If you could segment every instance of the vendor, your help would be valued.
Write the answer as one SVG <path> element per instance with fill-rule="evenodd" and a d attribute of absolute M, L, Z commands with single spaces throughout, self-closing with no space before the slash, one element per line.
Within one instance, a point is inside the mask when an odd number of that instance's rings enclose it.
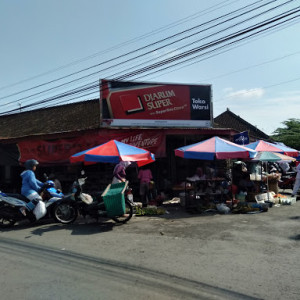
<path fill-rule="evenodd" d="M 250 179 L 250 174 L 248 171 L 246 163 L 241 161 L 239 161 L 234 164 L 233 173 L 233 183 L 238 189 L 238 193 L 241 192 L 251 192 L 255 190 L 255 186 L 253 182 Z"/>

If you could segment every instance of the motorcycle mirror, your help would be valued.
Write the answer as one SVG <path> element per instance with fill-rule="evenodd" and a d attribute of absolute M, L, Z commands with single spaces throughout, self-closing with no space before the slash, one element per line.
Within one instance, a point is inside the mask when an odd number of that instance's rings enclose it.
<path fill-rule="evenodd" d="M 46 173 L 43 174 L 43 175 L 46 181 L 48 180 L 48 177 Z"/>

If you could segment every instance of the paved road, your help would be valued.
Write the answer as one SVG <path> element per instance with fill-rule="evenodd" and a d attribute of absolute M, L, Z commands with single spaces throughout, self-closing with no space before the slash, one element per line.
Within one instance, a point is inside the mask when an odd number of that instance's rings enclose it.
<path fill-rule="evenodd" d="M 99 224 L 90 219 L 88 225 L 81 219 L 74 224 L 67 226 L 45 222 L 30 227 L 25 224 L 0 232 L 0 266 L 1 270 L 0 287 L 2 299 L 176 299 L 300 299 L 299 225 L 300 217 L 300 200 L 293 206 L 272 207 L 267 213 L 235 215 L 215 215 L 211 214 L 191 215 L 184 212 L 178 207 L 169 207 L 169 214 L 157 217 L 135 217 L 127 224 L 118 226 L 108 219 Z"/>

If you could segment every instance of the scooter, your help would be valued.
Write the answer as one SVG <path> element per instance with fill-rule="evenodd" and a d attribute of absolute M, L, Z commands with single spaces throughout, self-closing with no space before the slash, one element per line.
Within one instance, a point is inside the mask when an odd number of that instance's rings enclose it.
<path fill-rule="evenodd" d="M 289 189 L 293 189 L 294 183 L 295 185 L 296 176 L 296 172 L 286 172 L 285 174 L 281 176 L 281 180 L 278 183 L 279 188 L 284 189 L 282 190 Z"/>
<path fill-rule="evenodd" d="M 72 186 L 72 190 L 77 207 L 80 215 L 84 217 L 89 216 L 98 220 L 99 218 L 103 217 L 107 217 L 113 219 L 117 223 L 125 223 L 129 221 L 132 217 L 133 213 L 133 207 L 131 201 L 133 201 L 132 190 L 128 186 L 128 182 L 127 180 L 124 187 L 125 207 L 125 212 L 123 212 L 118 215 L 110 216 L 107 210 L 103 197 L 104 193 L 100 195 L 92 197 L 91 195 L 82 192 L 82 187 L 85 183 L 87 177 L 83 177 L 77 179 Z M 128 200 L 128 198 L 132 200 Z"/>
<path fill-rule="evenodd" d="M 42 218 L 52 217 L 56 221 L 65 224 L 73 223 L 76 219 L 78 214 L 77 207 L 72 199 L 72 195 L 65 196 L 60 192 L 55 189 L 53 181 L 48 180 L 44 185 L 41 192 L 41 196 L 45 205 L 47 211 L 45 216 Z M 29 200 L 25 197 L 21 195 L 17 194 L 7 194 L 0 192 L 0 227 L 9 227 L 13 226 L 16 222 L 27 219 L 31 222 L 37 221 L 35 215 L 31 212 L 27 211 L 26 216 L 23 215 L 20 211 L 20 207 L 25 207 Z"/>

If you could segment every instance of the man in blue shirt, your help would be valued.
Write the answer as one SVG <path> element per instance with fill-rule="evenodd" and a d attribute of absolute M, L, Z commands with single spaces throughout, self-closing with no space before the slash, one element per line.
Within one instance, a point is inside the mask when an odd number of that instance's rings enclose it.
<path fill-rule="evenodd" d="M 42 199 L 39 193 L 44 184 L 40 181 L 36 179 L 35 173 L 34 173 L 38 164 L 39 164 L 37 160 L 33 159 L 31 159 L 26 161 L 24 165 L 26 169 L 26 170 L 22 172 L 20 176 L 22 177 L 22 183 L 21 194 L 31 201 L 27 203 L 26 207 L 29 211 L 33 211 L 33 210 L 37 204 Z M 21 214 L 26 215 L 26 213 L 25 208 L 21 208 Z"/>

